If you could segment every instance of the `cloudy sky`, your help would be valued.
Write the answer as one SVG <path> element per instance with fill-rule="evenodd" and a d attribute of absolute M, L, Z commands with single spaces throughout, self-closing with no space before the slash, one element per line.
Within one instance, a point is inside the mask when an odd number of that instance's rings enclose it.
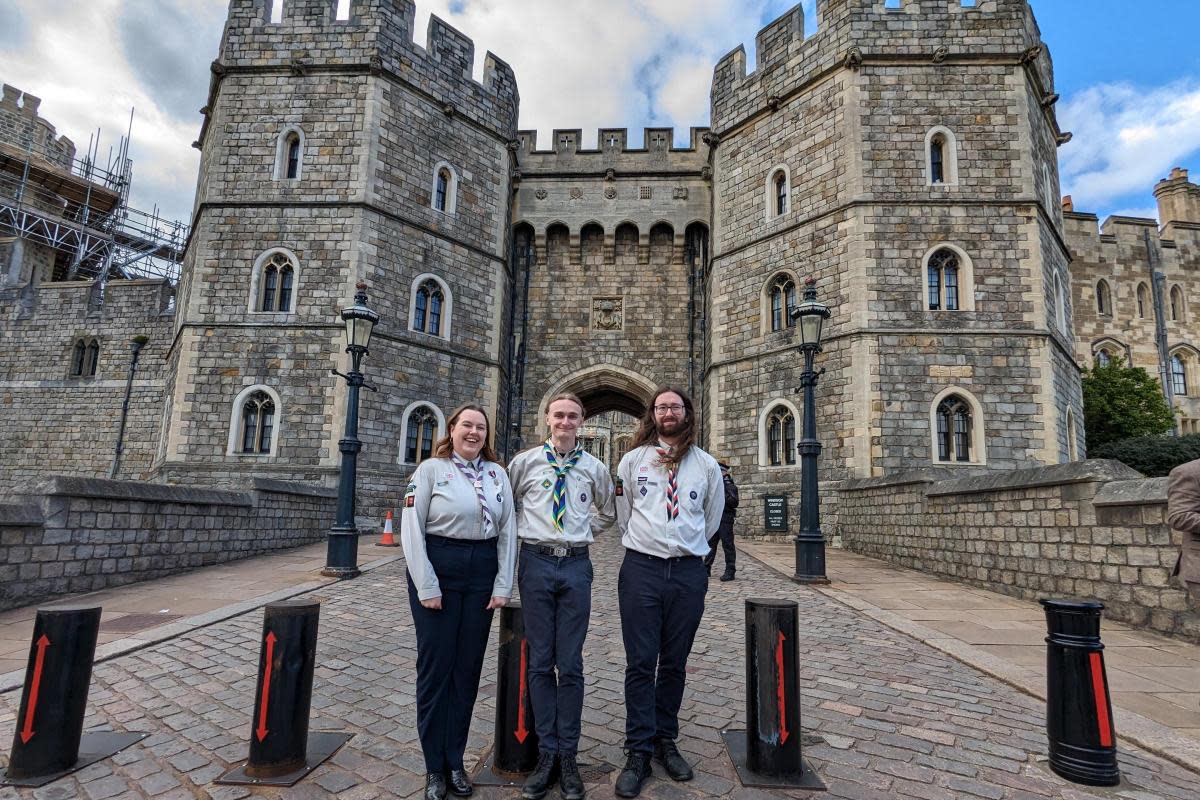
<path fill-rule="evenodd" d="M 754 34 L 795 2 L 787 0 L 417 0 L 417 38 L 421 43 L 430 12 L 445 19 L 477 42 L 476 76 L 481 73 L 484 54 L 489 48 L 515 67 L 521 94 L 521 128 L 537 128 L 544 143 L 553 127 L 584 128 L 584 145 L 593 145 L 598 126 L 627 126 L 639 133 L 643 126 L 674 125 L 678 143 L 685 143 L 688 127 L 708 124 L 708 86 L 716 58 L 744 42 L 752 65 Z M 199 131 L 199 108 L 206 100 L 209 62 L 215 57 L 227 4 L 222 0 L 0 0 L 0 80 L 43 98 L 41 113 L 82 148 L 99 128 L 102 161 L 126 129 L 133 108 L 134 205 L 148 209 L 156 204 L 172 217 L 185 218 L 191 210 L 199 155 L 190 145 Z M 1186 166 L 1200 176 L 1200 52 L 1193 39 L 1200 26 L 1200 3 L 1182 0 L 1032 0 L 1055 61 L 1061 126 L 1076 135 L 1061 151 L 1064 192 L 1074 195 L 1077 210 L 1154 216 L 1153 184 L 1176 165 Z M 812 29 L 814 0 L 802 0 Z"/>

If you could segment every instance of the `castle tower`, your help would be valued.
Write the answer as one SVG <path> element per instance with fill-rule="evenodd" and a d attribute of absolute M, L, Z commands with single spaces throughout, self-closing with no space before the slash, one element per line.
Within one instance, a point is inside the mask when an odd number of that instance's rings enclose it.
<path fill-rule="evenodd" d="M 336 0 L 286 0 L 278 23 L 269 0 L 232 0 L 198 143 L 202 156 L 193 227 L 179 292 L 176 336 L 168 370 L 168 405 L 157 462 L 159 478 L 234 485 L 256 475 L 333 483 L 344 424 L 346 388 L 329 370 L 347 368 L 339 309 L 351 303 L 356 282 L 366 281 L 370 304 L 381 316 L 363 369 L 378 393 L 363 392 L 360 423 L 360 512 L 395 500 L 411 467 L 410 446 L 422 452 L 443 430 L 452 408 L 468 400 L 503 412 L 499 394 L 506 381 L 508 188 L 518 100 L 514 76 L 507 65 L 488 53 L 482 83 L 472 80 L 473 43 L 435 17 L 430 20 L 426 48 L 413 44 L 414 4 L 408 0 L 352 0 L 347 20 L 336 18 Z"/>
<path fill-rule="evenodd" d="M 887 474 L 924 465 L 1000 469 L 1064 461 L 1083 451 L 1082 403 L 1069 317 L 1067 254 L 1062 237 L 1055 147 L 1067 139 L 1055 121 L 1052 64 L 1026 0 L 902 0 L 817 0 L 817 32 L 805 39 L 802 9 L 795 8 L 758 33 L 756 69 L 749 73 L 741 46 L 717 63 L 712 88 L 714 215 L 709 317 L 712 333 L 708 385 L 711 445 L 729 454 L 752 495 L 795 493 L 800 465 L 788 463 L 800 426 L 798 335 L 781 312 L 807 276 L 815 277 L 820 297 L 832 310 L 818 364 L 828 370 L 818 385 L 818 427 L 824 446 L 821 479 L 833 480 Z"/>

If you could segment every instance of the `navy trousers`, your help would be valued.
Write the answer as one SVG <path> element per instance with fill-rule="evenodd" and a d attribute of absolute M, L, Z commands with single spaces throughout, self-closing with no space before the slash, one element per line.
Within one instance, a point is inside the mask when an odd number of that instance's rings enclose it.
<path fill-rule="evenodd" d="M 427 553 L 442 590 L 442 610 L 430 610 L 421 605 L 412 579 L 408 579 L 409 598 L 417 637 L 416 692 L 417 727 L 427 771 L 439 773 L 464 767 L 463 759 L 494 612 L 487 610 L 498 568 L 497 540 L 467 541 L 430 536 L 426 538 Z"/>
<path fill-rule="evenodd" d="M 631 752 L 652 753 L 655 739 L 677 739 L 679 731 L 678 714 L 684 693 L 686 664 L 703 614 L 708 577 L 702 558 L 695 556 L 664 559 L 627 549 L 619 574 L 618 593 L 623 638 L 627 661 L 625 679 L 626 747 Z"/>
<path fill-rule="evenodd" d="M 529 658 L 528 682 L 535 726 L 541 753 L 568 755 L 577 754 L 580 735 L 584 688 L 582 648 L 586 637 L 590 617 L 593 568 L 587 553 L 559 558 L 522 547 L 518 572 L 518 579 Z"/>

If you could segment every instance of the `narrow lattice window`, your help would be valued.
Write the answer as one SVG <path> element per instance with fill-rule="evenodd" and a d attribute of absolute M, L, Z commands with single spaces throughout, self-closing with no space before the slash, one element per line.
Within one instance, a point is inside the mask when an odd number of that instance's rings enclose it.
<path fill-rule="evenodd" d="M 87 346 L 87 353 L 84 374 L 89 377 L 94 377 L 97 373 L 100 348 L 97 340 L 93 339 Z"/>
<path fill-rule="evenodd" d="M 768 415 L 766 424 L 768 463 L 772 466 L 795 465 L 795 421 L 794 416 L 790 410 L 782 405 L 772 410 Z"/>
<path fill-rule="evenodd" d="M 258 311 L 269 312 L 291 312 L 294 293 L 295 267 L 288 255 L 282 252 L 275 252 L 270 254 L 262 264 L 261 269 Z"/>
<path fill-rule="evenodd" d="M 77 340 L 74 345 L 72 354 L 70 375 L 78 377 L 84 375 L 86 352 L 86 343 L 82 340 Z"/>
<path fill-rule="evenodd" d="M 1100 280 L 1096 286 L 1096 296 L 1097 310 L 1098 314 L 1108 316 L 1112 314 L 1112 305 L 1110 289 L 1106 281 Z"/>
<path fill-rule="evenodd" d="M 938 461 L 968 462 L 972 460 L 973 421 L 969 405 L 965 399 L 956 395 L 950 395 L 940 402 L 936 411 L 937 427 Z"/>
<path fill-rule="evenodd" d="M 770 293 L 771 330 L 776 331 L 793 326 L 794 322 L 789 313 L 789 308 L 796 305 L 796 287 L 795 282 L 789 275 L 780 275 L 771 284 Z"/>
<path fill-rule="evenodd" d="M 932 184 L 941 184 L 945 182 L 944 152 L 945 148 L 945 138 L 939 134 L 932 139 L 930 147 L 930 158 L 931 174 L 930 179 Z"/>
<path fill-rule="evenodd" d="M 1170 293 L 1170 301 L 1171 319 L 1174 321 L 1184 321 L 1185 317 L 1185 310 L 1183 293 L 1179 286 L 1174 286 Z"/>
<path fill-rule="evenodd" d="M 1142 319 L 1146 318 L 1146 310 L 1148 303 L 1148 291 L 1145 284 L 1139 284 L 1137 288 L 1136 295 L 1137 309 L 1138 317 Z"/>
<path fill-rule="evenodd" d="M 929 310 L 959 310 L 959 268 L 957 255 L 950 249 L 940 249 L 929 258 L 927 270 L 928 306 Z"/>
<path fill-rule="evenodd" d="M 408 428 L 406 434 L 406 442 L 405 459 L 407 463 L 417 464 L 431 456 L 438 425 L 437 417 L 433 410 L 427 406 L 420 406 L 411 413 L 408 420 Z"/>
<path fill-rule="evenodd" d="M 434 208 L 441 212 L 445 212 L 447 207 L 447 198 L 451 179 L 449 171 L 443 168 L 438 171 L 436 179 L 434 199 Z"/>
<path fill-rule="evenodd" d="M 1176 396 L 1188 396 L 1188 391 L 1187 370 L 1186 365 L 1183 359 L 1180 355 L 1174 355 L 1171 359 L 1172 392 Z"/>
<path fill-rule="evenodd" d="M 1097 365 L 1102 367 L 1107 366 L 1111 363 L 1112 355 L 1107 349 L 1102 348 L 1095 353 L 1095 360 Z"/>
<path fill-rule="evenodd" d="M 274 425 L 275 407 L 273 401 L 265 391 L 255 391 L 244 401 L 242 412 L 241 452 L 255 454 L 269 454 L 271 450 L 271 443 Z"/>
<path fill-rule="evenodd" d="M 299 177 L 299 170 L 301 149 L 299 136 L 294 132 L 289 134 L 286 140 L 286 171 L 285 175 L 287 179 L 295 179 Z"/>
<path fill-rule="evenodd" d="M 416 289 L 414 304 L 412 330 L 437 336 L 442 336 L 444 311 L 446 299 L 442 286 L 435 280 L 431 278 L 422 282 Z"/>
<path fill-rule="evenodd" d="M 786 175 L 781 171 L 776 174 L 774 181 L 775 193 L 775 213 L 778 217 L 787 213 L 788 189 Z"/>

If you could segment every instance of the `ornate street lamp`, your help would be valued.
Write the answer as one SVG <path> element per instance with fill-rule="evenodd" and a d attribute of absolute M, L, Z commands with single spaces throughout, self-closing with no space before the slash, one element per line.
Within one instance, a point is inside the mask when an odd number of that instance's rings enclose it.
<path fill-rule="evenodd" d="M 362 445 L 357 437 L 359 398 L 359 389 L 364 386 L 375 392 L 375 387 L 365 383 L 360 369 L 362 358 L 366 355 L 373 328 L 380 318 L 378 314 L 367 307 L 366 284 L 359 282 L 353 305 L 342 310 L 341 315 L 346 331 L 346 351 L 351 357 L 350 373 L 341 373 L 335 369 L 331 372 L 344 378 L 349 388 L 344 435 L 339 444 L 341 459 L 338 493 L 337 518 L 328 535 L 327 550 L 327 564 L 322 571 L 323 575 L 345 579 L 356 577 L 360 574 L 357 564 L 358 533 L 355 522 L 355 500 L 357 455 Z"/>
<path fill-rule="evenodd" d="M 795 573 L 792 580 L 800 583 L 815 584 L 829 583 L 825 570 L 825 543 L 819 520 L 819 492 L 817 472 L 817 458 L 822 448 L 816 436 L 816 420 L 814 394 L 817 381 L 824 370 L 814 371 L 814 356 L 821 351 L 822 324 L 831 315 L 829 308 L 816 300 L 815 278 L 806 278 L 803 302 L 788 309 L 792 318 L 798 320 L 801 340 L 800 346 L 804 356 L 804 370 L 801 376 L 801 387 L 804 392 L 803 433 L 797 448 L 801 461 L 801 529 L 795 539 Z"/>

